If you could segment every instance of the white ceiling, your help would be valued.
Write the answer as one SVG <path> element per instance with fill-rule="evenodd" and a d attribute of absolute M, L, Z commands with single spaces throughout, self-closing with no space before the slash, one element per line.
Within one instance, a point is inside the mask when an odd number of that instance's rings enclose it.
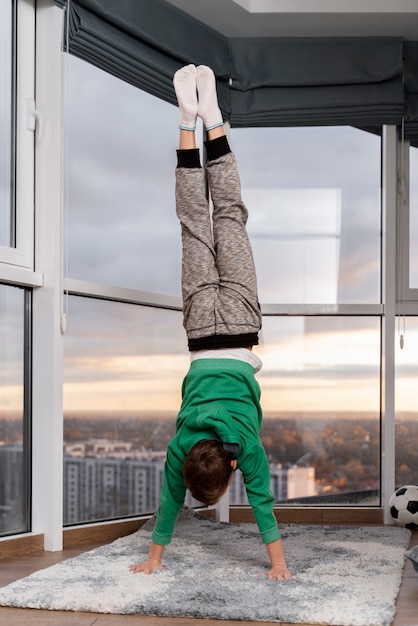
<path fill-rule="evenodd" d="M 327 36 L 399 36 L 411 40 L 418 40 L 418 0 L 167 0 L 173 5 L 228 37 L 304 37 Z"/>

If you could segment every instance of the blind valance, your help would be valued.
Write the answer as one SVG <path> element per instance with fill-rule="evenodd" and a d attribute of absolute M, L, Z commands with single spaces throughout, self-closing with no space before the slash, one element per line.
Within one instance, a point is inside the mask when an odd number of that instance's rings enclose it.
<path fill-rule="evenodd" d="M 383 124 L 400 124 L 404 116 L 407 137 L 418 142 L 418 42 L 405 42 L 400 38 L 383 37 L 367 38 L 227 38 L 163 0 L 73 0 L 66 5 L 69 10 L 68 48 L 71 53 L 170 103 L 176 103 L 171 77 L 178 68 L 187 63 L 206 64 L 213 68 L 218 80 L 218 94 L 222 111 L 233 127 L 256 126 L 349 125 L 373 129 Z M 62 0 L 55 0 L 56 4 L 62 4 Z"/>
<path fill-rule="evenodd" d="M 69 3 L 68 30 L 66 43 L 70 53 L 168 102 L 176 104 L 172 81 L 173 74 L 180 66 L 189 62 L 190 54 L 201 63 L 211 66 L 220 80 L 232 73 L 232 66 L 227 64 L 228 50 L 227 41 L 220 35 L 198 22 L 198 29 L 194 21 L 173 8 L 167 13 L 165 4 L 159 0 L 142 0 L 138 3 L 129 1 L 83 0 Z M 223 105 L 224 112 L 228 107 L 226 101 Z"/>
<path fill-rule="evenodd" d="M 348 124 L 361 126 L 399 123 L 403 113 L 402 57 L 402 40 L 389 38 L 333 38 L 251 39 L 230 39 L 231 58 L 238 78 L 231 83 L 231 126 L 261 125 L 265 126 L 326 125 Z"/>

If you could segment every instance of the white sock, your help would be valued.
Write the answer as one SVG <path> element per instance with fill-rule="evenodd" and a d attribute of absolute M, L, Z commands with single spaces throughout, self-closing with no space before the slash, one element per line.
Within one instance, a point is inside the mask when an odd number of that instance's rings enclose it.
<path fill-rule="evenodd" d="M 207 66 L 201 65 L 196 68 L 196 79 L 198 95 L 198 104 L 197 113 L 204 123 L 206 130 L 210 130 L 223 124 L 223 120 L 221 112 L 219 108 L 216 89 L 216 80 L 213 71 Z"/>
<path fill-rule="evenodd" d="M 192 63 L 180 69 L 174 74 L 173 81 L 175 91 L 179 107 L 179 128 L 186 130 L 195 130 L 196 126 L 197 108 L 196 75 L 196 68 Z"/>

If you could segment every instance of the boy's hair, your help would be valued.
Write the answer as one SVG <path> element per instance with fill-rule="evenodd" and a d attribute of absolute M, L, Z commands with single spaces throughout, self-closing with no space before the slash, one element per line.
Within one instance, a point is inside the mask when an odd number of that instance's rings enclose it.
<path fill-rule="evenodd" d="M 191 448 L 184 461 L 183 466 L 183 475 L 186 485 L 195 499 L 206 505 L 214 505 L 226 491 L 228 486 L 233 469 L 231 465 L 232 455 L 223 448 L 222 442 L 214 439 L 208 439 L 200 441 Z"/>

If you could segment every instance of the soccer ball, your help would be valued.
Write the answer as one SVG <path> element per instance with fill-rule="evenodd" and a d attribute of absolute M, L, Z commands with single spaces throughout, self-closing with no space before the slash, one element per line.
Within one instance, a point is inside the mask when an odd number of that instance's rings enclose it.
<path fill-rule="evenodd" d="M 389 503 L 390 512 L 393 519 L 397 525 L 405 527 L 411 530 L 418 529 L 418 485 L 406 485 L 397 489 L 390 498 Z"/>

